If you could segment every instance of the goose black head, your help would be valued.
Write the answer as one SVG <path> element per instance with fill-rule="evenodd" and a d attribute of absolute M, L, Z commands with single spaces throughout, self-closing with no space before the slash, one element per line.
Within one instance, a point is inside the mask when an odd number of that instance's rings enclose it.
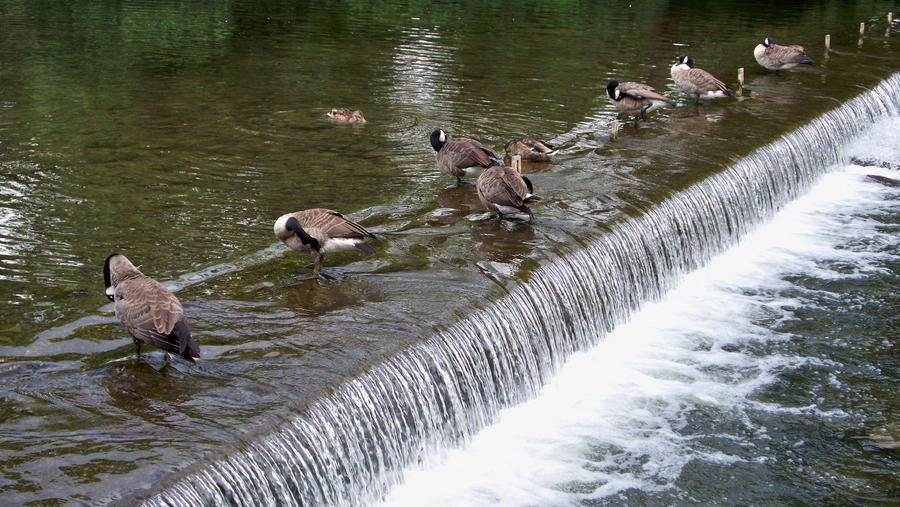
<path fill-rule="evenodd" d="M 619 100 L 620 93 L 617 89 L 619 82 L 615 79 L 610 79 L 607 86 L 607 91 L 610 98 L 614 100 Z"/>
<path fill-rule="evenodd" d="M 769 37 L 765 37 L 762 44 L 766 47 L 771 49 L 774 45 L 774 41 Z"/>
<path fill-rule="evenodd" d="M 692 58 L 688 55 L 681 55 L 678 59 L 677 64 L 683 64 L 690 68 L 694 68 L 694 62 Z"/>
<path fill-rule="evenodd" d="M 108 256 L 104 264 L 104 269 L 103 269 L 105 285 L 105 295 L 111 300 L 109 301 L 114 301 L 114 289 L 111 278 L 110 265 L 110 260 L 120 254 L 114 253 Z"/>
<path fill-rule="evenodd" d="M 441 129 L 436 129 L 431 133 L 430 138 L 430 142 L 435 151 L 440 151 L 440 150 L 446 142 L 447 138 L 446 133 Z"/>

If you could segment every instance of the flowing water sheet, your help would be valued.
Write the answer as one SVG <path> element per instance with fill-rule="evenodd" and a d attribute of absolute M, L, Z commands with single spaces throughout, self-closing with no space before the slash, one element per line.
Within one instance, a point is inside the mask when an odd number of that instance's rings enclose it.
<path fill-rule="evenodd" d="M 897 268 L 900 264 L 900 171 L 900 129 L 900 119 L 879 121 L 849 152 L 858 161 L 871 164 L 842 166 L 735 246 L 683 280 L 660 301 L 647 305 L 591 349 L 574 355 L 535 399 L 502 412 L 496 423 L 479 432 L 465 448 L 447 452 L 429 466 L 408 468 L 404 482 L 389 494 L 383 505 L 572 505 L 595 500 L 645 504 L 798 501 L 811 504 L 832 501 L 896 501 L 900 479 L 890 479 L 891 448 L 900 445 L 898 409 L 887 385 L 881 399 L 870 400 L 872 386 L 896 383 L 900 365 L 892 353 L 896 346 Z M 849 473 L 851 462 L 885 470 L 886 481 L 875 481 Z M 814 318 L 829 314 L 843 324 L 836 330 Z M 726 488 L 707 478 L 729 478 Z"/>

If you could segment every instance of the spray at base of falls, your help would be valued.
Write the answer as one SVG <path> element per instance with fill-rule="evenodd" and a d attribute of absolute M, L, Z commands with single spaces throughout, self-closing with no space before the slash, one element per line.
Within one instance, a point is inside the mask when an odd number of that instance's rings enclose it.
<path fill-rule="evenodd" d="M 843 145 L 878 118 L 899 113 L 900 74 L 895 74 L 871 91 L 749 155 L 727 169 L 673 196 L 639 217 L 616 225 L 613 230 L 586 248 L 539 269 L 531 279 L 494 304 L 343 385 L 276 432 L 184 478 L 146 502 L 150 505 L 185 505 L 360 504 L 376 500 L 402 479 L 402 468 L 442 448 L 463 442 L 494 419 L 499 410 L 531 398 L 573 352 L 592 346 L 645 301 L 659 299 L 683 274 L 698 268 L 803 192 L 833 165 L 843 161 Z"/>

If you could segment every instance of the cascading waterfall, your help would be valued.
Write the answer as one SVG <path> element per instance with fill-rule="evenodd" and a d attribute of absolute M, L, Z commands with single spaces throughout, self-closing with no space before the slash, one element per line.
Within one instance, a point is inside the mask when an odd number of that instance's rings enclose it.
<path fill-rule="evenodd" d="M 586 248 L 538 269 L 531 279 L 494 304 L 343 385 L 273 433 L 185 477 L 145 502 L 149 505 L 187 505 L 362 504 L 376 500 L 401 479 L 402 468 L 446 447 L 459 444 L 491 422 L 501 409 L 533 397 L 571 353 L 592 346 L 645 301 L 658 299 L 685 273 L 698 268 L 807 189 L 831 167 L 843 161 L 842 145 L 880 117 L 897 114 L 900 101 L 900 74 L 895 74 L 874 89 L 736 162 L 727 169 L 671 197 L 639 217 L 624 222 Z"/>

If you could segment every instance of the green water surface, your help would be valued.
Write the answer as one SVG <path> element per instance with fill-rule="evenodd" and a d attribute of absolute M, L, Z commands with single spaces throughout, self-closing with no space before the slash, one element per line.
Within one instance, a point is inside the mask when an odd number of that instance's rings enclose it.
<path fill-rule="evenodd" d="M 153 489 L 161 477 L 231 449 L 330 391 L 335 385 L 495 300 L 541 265 L 573 251 L 606 230 L 871 87 L 900 68 L 898 25 L 887 27 L 885 15 L 897 2 L 569 2 L 160 2 L 0 1 L 0 504 L 104 502 Z M 532 133 L 561 149 L 551 165 L 525 166 L 542 201 L 533 224 L 488 220 L 474 190 L 437 171 L 428 135 L 435 128 L 478 139 L 499 150 L 512 138 Z M 174 284 L 202 353 L 198 366 L 165 362 L 158 350 L 135 362 L 130 338 L 116 321 L 103 292 L 102 262 L 113 251 L 125 254 L 149 276 Z M 276 244 L 271 225 L 284 212 L 322 206 L 342 211 L 377 234 L 372 258 L 350 253 L 329 256 L 321 285 L 299 280 L 312 262 Z M 682 52 L 735 88 L 739 66 L 747 68 L 741 97 L 695 105 L 672 84 L 668 68 Z M 649 83 L 679 102 L 636 127 L 618 116 L 604 89 L 612 77 Z M 806 47 L 815 64 L 774 75 L 755 64 L 751 50 L 765 36 Z M 362 110 L 369 122 L 359 126 L 332 125 L 323 114 L 336 105 Z M 617 139 L 610 139 L 610 122 L 617 117 L 624 125 Z M 832 52 L 822 45 L 826 33 L 832 34 Z"/>

